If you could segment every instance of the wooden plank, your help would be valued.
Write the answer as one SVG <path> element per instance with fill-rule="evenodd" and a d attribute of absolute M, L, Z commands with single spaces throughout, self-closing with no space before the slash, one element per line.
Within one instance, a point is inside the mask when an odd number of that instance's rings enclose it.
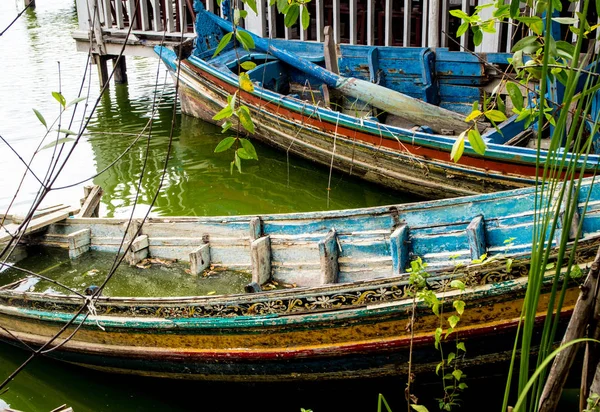
<path fill-rule="evenodd" d="M 70 233 L 67 237 L 69 245 L 69 258 L 74 259 L 89 251 L 91 242 L 91 230 L 89 228 Z"/>
<path fill-rule="evenodd" d="M 340 4 L 340 0 L 333 0 L 333 34 L 334 42 L 337 44 L 341 43 L 341 27 Z"/>
<path fill-rule="evenodd" d="M 85 201 L 80 211 L 77 215 L 76 218 L 91 217 L 98 217 L 98 210 L 103 191 L 101 187 L 96 185 L 90 189 Z"/>
<path fill-rule="evenodd" d="M 401 225 L 391 234 L 390 241 L 393 271 L 393 275 L 398 275 L 405 273 L 405 269 L 408 264 L 409 257 L 408 238 L 409 231 L 407 225 Z"/>
<path fill-rule="evenodd" d="M 120 29 L 124 29 L 124 19 L 123 6 L 121 1 L 116 1 L 115 4 L 115 23 L 117 28 Z M 78 12 L 79 14 L 79 10 L 78 8 Z"/>
<path fill-rule="evenodd" d="M 203 271 L 210 266 L 211 259 L 210 254 L 210 247 L 208 243 L 206 243 L 195 250 L 189 254 L 190 268 L 190 274 L 196 275 Z"/>
<path fill-rule="evenodd" d="M 35 211 L 33 215 L 33 220 L 49 214 L 52 213 L 70 208 L 70 205 L 61 204 L 60 205 L 56 205 L 39 209 Z M 23 222 L 26 216 L 20 215 L 12 215 L 12 223 L 19 224 Z"/>
<path fill-rule="evenodd" d="M 384 27 L 384 46 L 391 46 L 392 44 L 392 0 L 385 0 L 385 12 L 384 16 L 385 20 Z"/>
<path fill-rule="evenodd" d="M 262 235 L 262 222 L 260 218 L 261 217 L 253 217 L 250 221 L 250 240 L 253 241 L 260 238 Z"/>
<path fill-rule="evenodd" d="M 331 26 L 326 26 L 324 29 L 324 51 L 325 63 L 326 69 L 336 74 L 339 74 L 339 69 L 337 56 L 335 43 L 334 38 L 332 31 L 333 31 Z"/>
<path fill-rule="evenodd" d="M 150 4 L 151 4 L 153 12 L 153 27 L 154 31 L 160 31 L 164 30 L 164 29 L 161 18 L 161 9 L 160 0 L 151 0 Z M 209 1 L 207 1 L 208 4 L 212 3 Z"/>
<path fill-rule="evenodd" d="M 484 221 L 482 214 L 474 218 L 469 224 L 466 229 L 471 257 L 472 260 L 476 260 L 480 258 L 486 251 L 486 243 Z"/>
<path fill-rule="evenodd" d="M 126 235 L 125 238 L 125 245 L 127 245 L 131 242 L 131 248 L 127 252 L 125 259 L 128 264 L 135 265 L 144 258 L 148 257 L 149 251 L 148 247 L 149 243 L 148 236 L 139 234 L 136 236 L 141 224 L 138 220 L 132 220 Z M 135 235 L 135 238 L 132 243 L 131 240 Z"/>
<path fill-rule="evenodd" d="M 67 208 L 69 209 L 60 210 L 38 218 L 33 219 L 28 226 L 24 233 L 26 235 L 43 229 L 52 224 L 66 219 L 79 209 L 76 208 Z M 2 231 L 0 234 L 0 243 L 9 241 L 17 231 L 20 225 L 14 224 L 8 224 L 3 226 Z"/>
<path fill-rule="evenodd" d="M 367 45 L 374 45 L 375 31 L 375 26 L 374 22 L 375 18 L 375 0 L 367 0 Z"/>
<path fill-rule="evenodd" d="M 339 266 L 338 262 L 339 252 L 337 241 L 337 233 L 335 229 L 331 229 L 328 233 L 325 238 L 318 242 L 320 257 L 321 274 L 320 283 L 324 285 L 336 283 L 339 275 Z"/>
<path fill-rule="evenodd" d="M 271 278 L 271 243 L 270 236 L 264 236 L 251 242 L 252 281 L 257 283 L 259 286 L 265 283 Z"/>

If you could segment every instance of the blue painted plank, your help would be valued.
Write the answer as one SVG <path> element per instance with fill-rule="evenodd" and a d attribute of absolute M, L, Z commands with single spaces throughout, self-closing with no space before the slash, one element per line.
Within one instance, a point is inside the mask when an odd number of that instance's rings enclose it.
<path fill-rule="evenodd" d="M 482 255 L 486 253 L 486 242 L 484 222 L 483 216 L 477 216 L 471 221 L 466 230 L 470 249 L 471 253 L 471 259 L 473 260 L 480 259 Z"/>
<path fill-rule="evenodd" d="M 390 238 L 390 245 L 393 268 L 392 272 L 395 276 L 405 272 L 405 269 L 408 264 L 409 257 L 408 236 L 409 231 L 407 225 L 400 225 L 392 234 Z"/>

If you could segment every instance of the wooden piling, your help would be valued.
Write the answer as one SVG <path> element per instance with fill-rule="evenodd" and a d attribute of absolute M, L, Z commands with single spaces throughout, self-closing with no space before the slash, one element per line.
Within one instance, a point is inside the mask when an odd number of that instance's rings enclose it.
<path fill-rule="evenodd" d="M 127 77 L 126 59 L 124 55 L 119 56 L 112 56 L 113 64 L 114 76 L 114 80 L 115 84 L 126 84 L 128 80 Z"/>

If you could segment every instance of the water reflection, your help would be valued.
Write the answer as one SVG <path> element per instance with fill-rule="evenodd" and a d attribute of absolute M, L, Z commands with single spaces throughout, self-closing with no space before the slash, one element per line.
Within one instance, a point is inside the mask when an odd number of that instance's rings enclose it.
<path fill-rule="evenodd" d="M 379 187 L 365 186 L 362 182 L 335 172 L 329 202 L 327 187 L 329 172 L 309 162 L 295 158 L 289 158 L 267 146 L 256 143 L 259 161 L 244 161 L 242 174 L 229 172 L 233 152 L 214 153 L 214 149 L 222 137 L 220 128 L 188 116 L 176 114 L 173 146 L 165 176 L 165 182 L 152 212 L 159 215 L 220 215 L 274 213 L 349 208 L 400 202 L 406 200 L 397 193 L 389 193 Z M 105 188 L 104 205 L 109 216 L 118 216 L 129 213 L 135 199 L 137 183 L 145 163 L 146 170 L 141 180 L 140 203 L 148 206 L 158 188 L 167 150 L 172 119 L 173 92 L 170 88 L 158 103 L 146 160 L 146 136 L 115 165 L 108 171 L 93 181 Z M 102 170 L 124 151 L 138 132 L 144 129 L 151 114 L 153 90 L 148 89 L 146 96 L 130 99 L 128 85 L 120 85 L 103 98 L 96 115 L 96 119 L 90 127 L 90 141 L 98 170 Z M 146 209 L 140 208 L 139 215 Z"/>

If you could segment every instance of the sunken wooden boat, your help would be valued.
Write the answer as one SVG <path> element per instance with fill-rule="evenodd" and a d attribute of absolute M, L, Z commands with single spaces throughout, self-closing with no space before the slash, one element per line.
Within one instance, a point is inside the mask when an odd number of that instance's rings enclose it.
<path fill-rule="evenodd" d="M 484 94 L 494 90 L 494 65 L 500 71 L 507 63 L 508 54 L 488 54 L 477 56 L 464 52 L 451 52 L 445 49 L 414 48 L 337 45 L 337 60 L 340 76 L 326 70 L 323 43 L 254 38 L 256 48 L 248 51 L 230 44 L 217 57 L 213 55 L 220 39 L 231 27 L 230 23 L 204 10 L 201 2 L 196 2 L 197 14 L 196 31 L 203 34 L 196 39 L 192 54 L 179 64 L 176 53 L 162 46 L 155 49 L 173 75 L 179 78 L 182 112 L 215 123 L 212 117 L 227 105 L 227 96 L 236 93 L 249 108 L 256 127 L 254 137 L 283 150 L 385 186 L 414 193 L 427 198 L 453 197 L 523 187 L 535 183 L 536 147 L 522 147 L 537 141 L 523 122 L 516 122 L 516 115 L 494 128 L 483 131 L 482 136 L 487 146 L 484 156 L 477 154 L 467 142 L 464 154 L 459 163 L 451 161 L 450 153 L 456 138 L 469 125 L 463 121 L 475 101 L 482 102 Z M 258 66 L 246 72 L 254 84 L 254 92 L 238 91 L 240 63 L 253 62 Z M 592 155 L 586 161 L 578 160 L 578 166 L 591 173 L 598 163 L 598 155 Z M 380 106 L 385 106 L 381 116 L 368 108 L 373 99 L 378 99 Z M 335 92 L 342 101 L 338 106 L 330 103 Z M 417 120 L 409 121 L 400 117 L 410 111 Z M 544 162 L 547 153 L 542 150 L 540 162 Z M 357 93 L 363 98 L 346 98 Z M 451 123 L 444 126 L 446 118 Z"/>
<path fill-rule="evenodd" d="M 510 356 L 527 285 L 536 193 L 532 187 L 496 193 L 410 204 L 339 211 L 252 216 L 150 218 L 139 228 L 135 220 L 128 232 L 126 219 L 70 217 L 46 226 L 44 231 L 28 234 L 28 242 L 67 249 L 75 261 L 98 251 L 116 253 L 123 239 L 132 245 L 127 257 L 132 265 L 144 258 L 173 259 L 191 263 L 185 276 L 202 283 L 203 274 L 230 270 L 247 275 L 247 291 L 189 296 L 113 296 L 102 293 L 51 346 L 59 345 L 46 356 L 100 370 L 159 377 L 229 381 L 309 380 L 383 376 L 407 373 L 410 342 L 413 346 L 413 372 L 434 371 L 440 355 L 434 347 L 434 335 L 440 321 L 424 303 L 417 300 L 412 338 L 409 325 L 414 301 L 408 290 L 409 274 L 405 271 L 417 257 L 427 264 L 427 285 L 443 303 L 447 317 L 453 312 L 451 301 L 458 298 L 466 302 L 466 309 L 455 331 L 469 350 L 462 361 L 464 367 L 500 361 Z M 85 296 L 59 292 L 56 286 L 44 291 L 30 291 L 33 274 L 0 287 L 0 338 L 13 344 L 40 347 L 86 304 Z M 579 237 L 573 225 L 561 225 L 555 235 L 578 236 L 576 263 L 585 274 L 600 244 L 600 187 L 586 178 L 578 192 L 578 222 L 582 222 Z M 567 316 L 572 310 L 579 291 L 575 284 L 566 294 L 563 310 Z M 543 319 L 551 281 L 549 276 L 537 313 Z M 462 291 L 450 288 L 452 279 L 460 279 L 467 287 Z M 266 285 L 288 285 L 268 291 Z M 484 263 L 472 263 L 486 254 Z M 166 272 L 166 281 L 178 282 Z M 78 294 L 91 285 L 82 283 Z"/>

